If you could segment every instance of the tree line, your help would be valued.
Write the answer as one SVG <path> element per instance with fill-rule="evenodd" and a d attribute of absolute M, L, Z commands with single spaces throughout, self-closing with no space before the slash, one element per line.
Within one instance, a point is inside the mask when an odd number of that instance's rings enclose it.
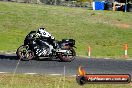
<path fill-rule="evenodd" d="M 69 6 L 74 7 L 89 7 L 93 1 L 94 0 L 0 0 L 1 1 L 5 1 L 14 2 L 25 3 L 29 3 L 42 4 L 55 5 Z"/>

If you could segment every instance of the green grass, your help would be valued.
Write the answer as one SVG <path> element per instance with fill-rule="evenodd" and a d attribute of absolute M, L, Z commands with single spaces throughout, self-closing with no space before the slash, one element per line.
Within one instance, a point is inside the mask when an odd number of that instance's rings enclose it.
<path fill-rule="evenodd" d="M 65 77 L 65 78 L 62 76 L 56 76 L 58 77 L 54 76 L 38 75 L 28 75 L 16 74 L 13 79 L 12 76 L 13 78 L 12 74 L 0 74 L 0 88 L 108 88 L 106 87 L 111 88 L 131 88 L 132 86 L 132 84 L 131 83 L 127 84 L 86 84 L 82 86 L 77 84 L 75 77 Z"/>
<path fill-rule="evenodd" d="M 25 37 L 31 30 L 37 30 L 37 28 L 44 26 L 56 39 L 60 40 L 63 38 L 72 38 L 76 40 L 77 52 L 77 54 L 81 56 L 81 55 L 86 56 L 87 54 L 87 50 L 88 46 L 91 46 L 92 50 L 92 57 L 105 57 L 116 58 L 120 58 L 123 56 L 124 52 L 122 47 L 124 43 L 128 43 L 129 48 L 128 53 L 130 59 L 132 56 L 132 14 L 130 13 L 119 12 L 107 11 L 94 11 L 81 8 L 73 8 L 57 6 L 40 5 L 34 4 L 22 4 L 18 3 L 0 2 L 0 51 L 16 51 L 17 48 L 22 44 Z"/>

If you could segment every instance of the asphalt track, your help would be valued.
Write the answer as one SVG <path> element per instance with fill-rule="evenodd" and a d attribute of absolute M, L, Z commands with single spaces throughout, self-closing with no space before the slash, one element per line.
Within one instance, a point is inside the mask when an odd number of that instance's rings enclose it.
<path fill-rule="evenodd" d="M 12 73 L 16 70 L 16 73 L 23 73 L 46 74 L 50 74 L 54 75 L 61 74 L 71 75 L 75 75 L 77 74 L 77 70 L 79 66 L 81 66 L 85 67 L 86 72 L 90 74 L 92 73 L 95 74 L 108 74 L 112 73 L 117 74 L 130 74 L 132 77 L 132 60 L 120 60 L 106 59 L 102 59 L 86 58 L 76 57 L 76 59 L 74 61 L 70 62 L 61 62 L 58 60 L 44 60 L 38 61 L 34 60 L 26 61 L 20 61 L 19 64 L 18 63 L 19 60 L 16 57 L 16 55 L 10 54 L 9 55 L 5 54 L 0 54 L 0 73 L 9 72 L 7 73 Z M 18 68 L 17 69 L 15 69 L 17 65 L 18 64 Z"/>

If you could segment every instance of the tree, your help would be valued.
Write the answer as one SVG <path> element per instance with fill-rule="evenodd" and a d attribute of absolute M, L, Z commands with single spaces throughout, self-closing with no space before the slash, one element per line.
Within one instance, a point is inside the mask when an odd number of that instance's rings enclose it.
<path fill-rule="evenodd" d="M 37 4 L 40 4 L 42 2 L 39 0 L 37 0 Z"/>

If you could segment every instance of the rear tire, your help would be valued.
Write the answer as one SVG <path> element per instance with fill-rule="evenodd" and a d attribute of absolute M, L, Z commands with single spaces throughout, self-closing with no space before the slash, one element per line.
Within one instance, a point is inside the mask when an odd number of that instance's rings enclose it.
<path fill-rule="evenodd" d="M 59 57 L 61 61 L 66 62 L 70 62 L 74 60 L 76 55 L 76 54 L 75 50 L 71 47 L 67 48 L 69 49 L 65 49 L 67 50 L 71 53 L 65 53 L 67 54 L 63 53 L 59 54 L 58 57 Z"/>

